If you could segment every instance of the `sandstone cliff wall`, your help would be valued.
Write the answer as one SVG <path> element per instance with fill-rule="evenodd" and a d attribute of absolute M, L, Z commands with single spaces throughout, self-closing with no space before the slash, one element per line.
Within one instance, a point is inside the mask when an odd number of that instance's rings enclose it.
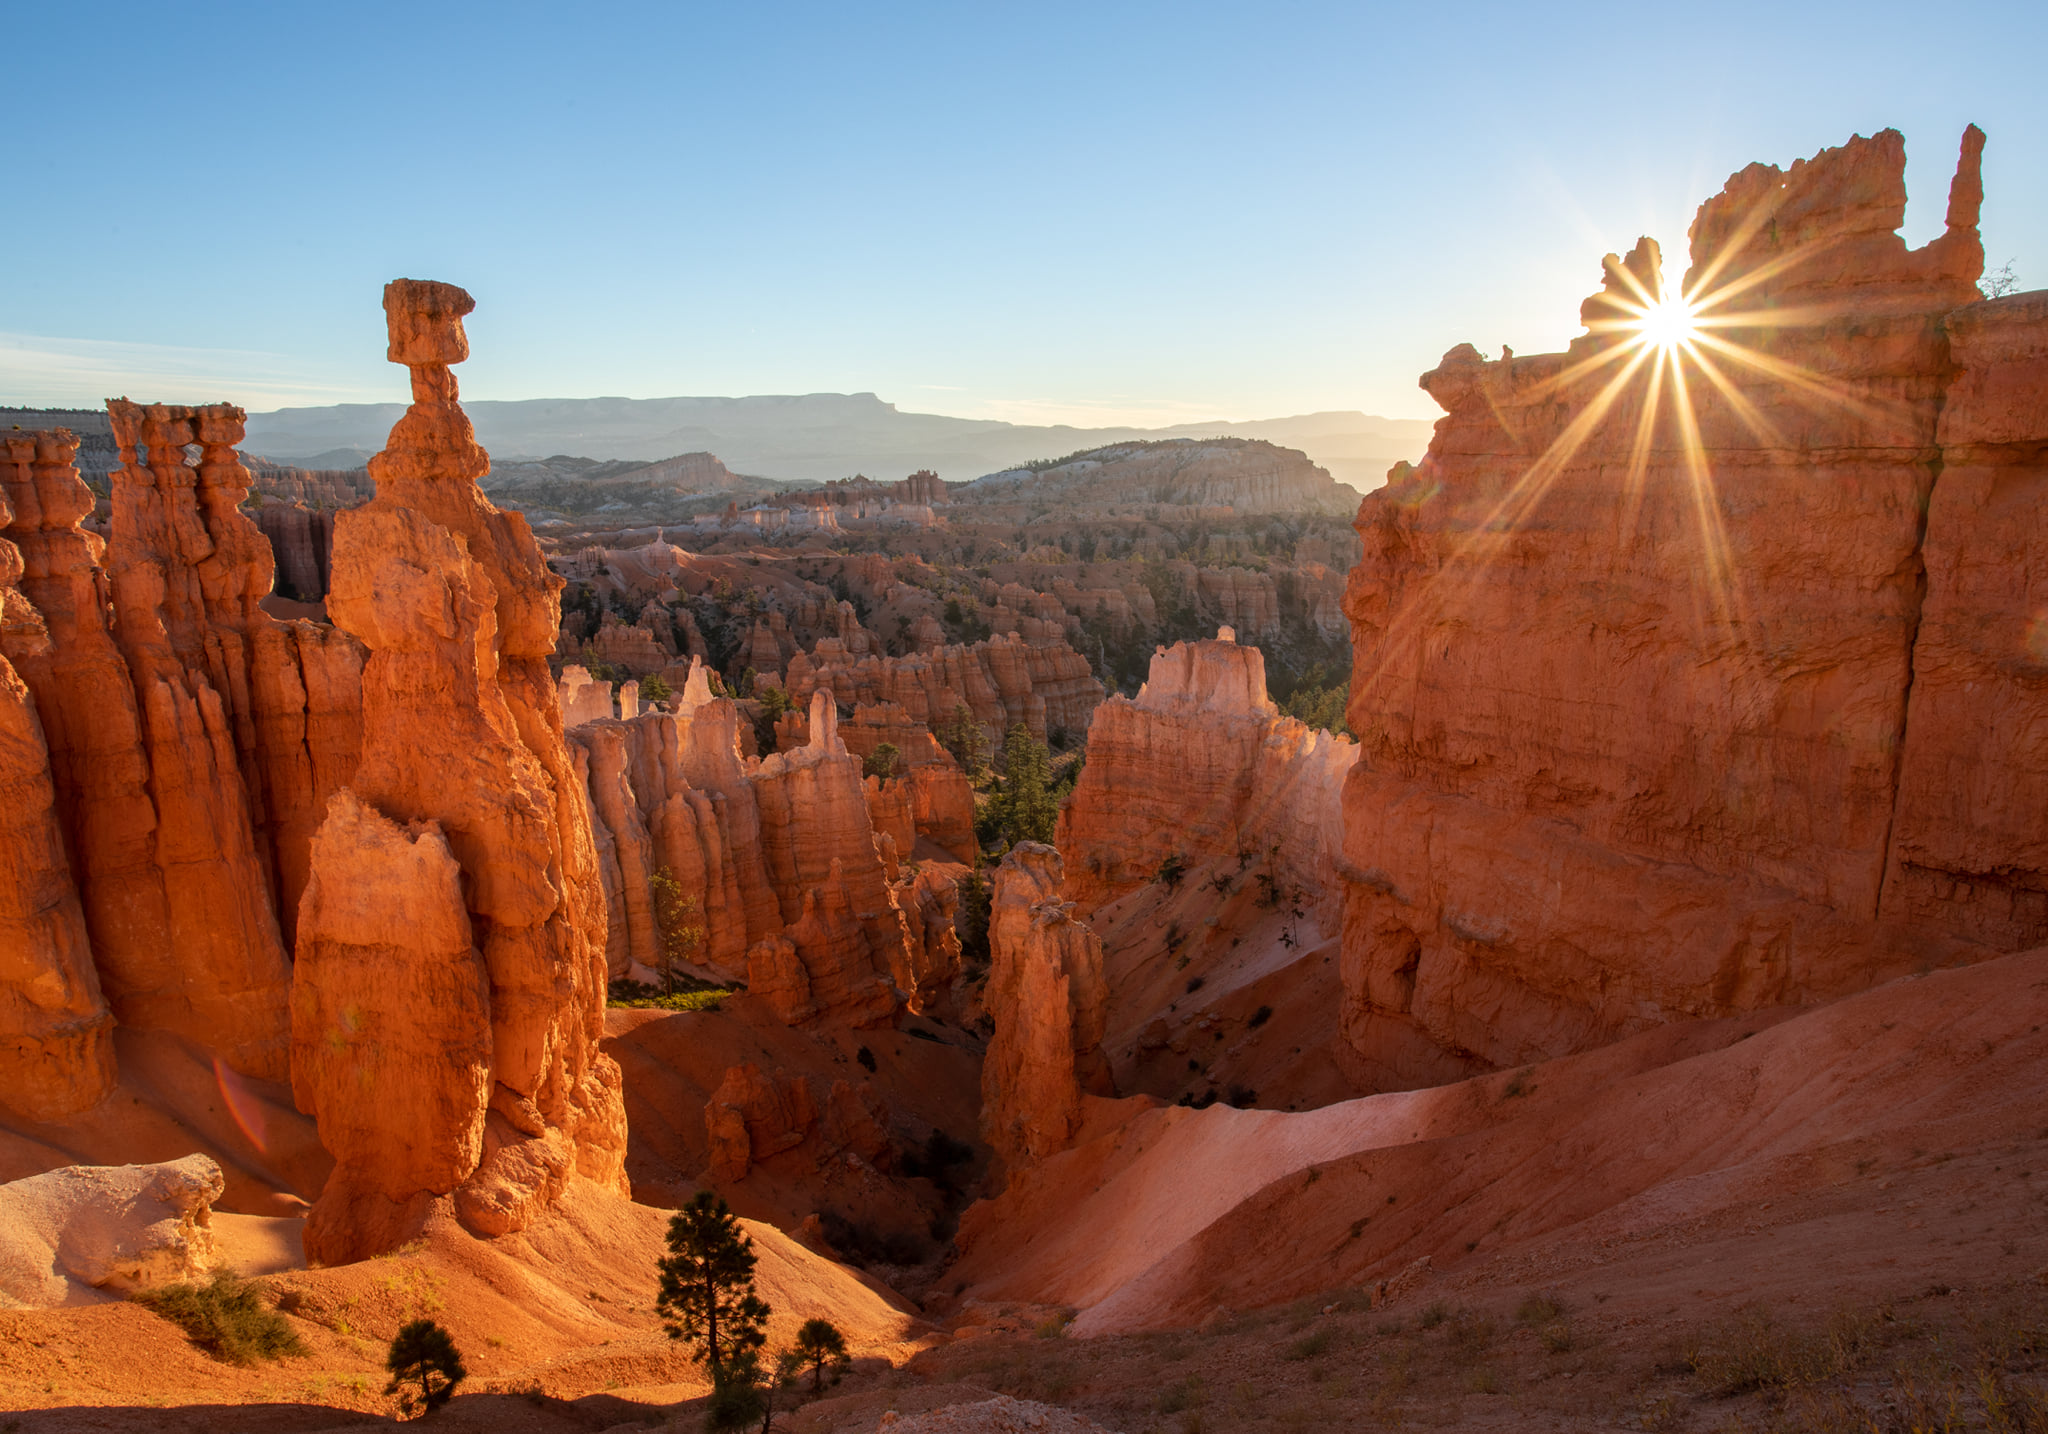
<path fill-rule="evenodd" d="M 840 742 L 830 696 L 814 694 L 806 746 L 758 760 L 741 756 L 738 704 L 710 696 L 706 669 L 695 666 L 675 712 L 587 722 L 568 733 L 587 791 L 610 922 L 609 968 L 614 976 L 642 975 L 658 966 L 661 938 L 648 882 L 665 869 L 693 905 L 704 931 L 690 962 L 724 979 L 743 980 L 791 1025 L 822 1019 L 856 1026 L 885 1018 L 907 1002 L 918 1009 L 958 972 L 958 944 L 951 932 L 953 882 L 936 874 L 904 875 L 898 868 L 915 839 L 920 798 L 939 820 L 957 820 L 944 781 L 862 779 L 860 761 Z"/>
<path fill-rule="evenodd" d="M 828 690 L 840 705 L 896 704 L 912 720 L 934 730 L 944 726 L 956 707 L 965 706 L 997 745 L 1010 727 L 1022 722 L 1041 742 L 1054 726 L 1082 732 L 1103 695 L 1102 685 L 1092 674 L 1087 660 L 1058 637 L 1034 643 L 1012 635 L 999 635 L 985 641 L 891 658 L 871 654 L 856 658 L 831 639 L 821 639 L 811 653 L 790 657 L 786 685 L 792 698 L 807 702 L 815 691 Z"/>
<path fill-rule="evenodd" d="M 1359 752 L 1354 743 L 1281 715 L 1266 694 L 1264 659 L 1258 648 L 1236 644 L 1226 628 L 1218 639 L 1177 644 L 1154 655 L 1148 680 L 1135 699 L 1111 698 L 1098 708 L 1088 734 L 1088 759 L 1059 819 L 1057 843 L 1067 863 L 1067 892 L 1085 912 L 1152 879 L 1164 861 L 1177 855 L 1190 871 L 1208 862 L 1227 862 L 1232 873 L 1260 864 L 1319 899 L 1338 890 L 1335 862 L 1341 841 L 1340 789 Z"/>
<path fill-rule="evenodd" d="M 1890 131 L 1780 170 L 1751 165 L 1699 211 L 1684 292 L 1713 324 L 1690 349 L 1644 343 L 1633 316 L 1662 293 L 1661 258 L 1650 241 L 1608 268 L 1570 353 L 1489 360 L 1461 345 L 1422 384 L 1446 410 L 1426 459 L 1363 501 L 1356 524 L 1366 548 L 1346 591 L 1356 653 L 1349 719 L 1363 752 L 1345 787 L 1345 1030 L 1363 1079 L 1386 1088 L 1572 1052 L 1665 1019 L 1830 998 L 1904 970 L 2048 941 L 2041 840 L 2043 683 L 2021 633 L 2044 578 L 2037 514 L 2042 423 L 2039 301 L 1980 303 L 1978 132 L 1970 131 L 1950 197 L 1947 232 L 1917 251 L 1902 242 L 1904 144 Z"/>
<path fill-rule="evenodd" d="M 91 1107 L 102 1099 L 115 1083 L 112 1019 L 101 993 L 82 910 L 66 857 L 46 741 L 34 697 L 9 658 L 46 659 L 51 641 L 41 617 L 18 589 L 24 561 L 16 545 L 0 538 L 0 1104 L 32 1119 L 55 1120 Z M 11 479 L 0 491 L 0 529 L 13 516 L 9 496 L 34 461 L 39 441 L 47 454 L 60 447 L 53 437 L 41 435 L 0 439 L 0 459 Z"/>
<path fill-rule="evenodd" d="M 4 531 L 22 554 L 21 590 L 42 616 L 50 641 L 34 652 L 15 652 L 17 670 L 36 697 L 59 819 L 102 990 L 122 1024 L 165 1029 L 216 1051 L 238 1071 L 280 1080 L 286 1072 L 285 959 L 314 824 L 356 761 L 359 649 L 345 633 L 272 619 L 256 606 L 272 585 L 268 545 L 237 508 L 248 481 L 231 447 L 241 434 L 241 410 L 135 405 L 119 399 L 108 406 L 118 448 L 111 543 L 80 528 L 94 501 L 75 469 L 76 440 L 63 429 L 12 436 L 0 472 L 12 511 Z"/>

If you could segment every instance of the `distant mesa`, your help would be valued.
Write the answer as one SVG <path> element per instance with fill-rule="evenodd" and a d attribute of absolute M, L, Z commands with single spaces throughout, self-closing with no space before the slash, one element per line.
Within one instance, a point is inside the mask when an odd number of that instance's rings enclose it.
<path fill-rule="evenodd" d="M 1223 437 L 1202 439 L 1182 438 L 1114 444 L 985 476 L 955 495 L 967 501 L 1055 503 L 1063 508 L 1127 505 L 1168 505 L 1258 512 L 1318 511 L 1349 516 L 1359 496 L 1300 451 L 1263 440 Z"/>
<path fill-rule="evenodd" d="M 818 484 L 860 472 L 895 477 L 928 467 L 954 483 L 1050 457 L 1114 444 L 1178 438 L 1237 437 L 1299 449 L 1338 480 L 1365 491 L 1378 486 L 1393 463 L 1419 460 L 1429 441 L 1430 421 L 1380 418 L 1355 411 L 1331 411 L 1244 422 L 1212 421 L 1161 428 L 1038 426 L 903 412 L 871 393 L 790 396 L 554 399 L 467 403 L 481 442 L 492 451 L 497 470 L 568 453 L 595 460 L 647 465 L 663 455 L 715 452 L 731 470 L 780 483 Z M 249 421 L 250 449 L 306 467 L 357 466 L 379 447 L 403 406 L 350 404 L 253 414 Z"/>

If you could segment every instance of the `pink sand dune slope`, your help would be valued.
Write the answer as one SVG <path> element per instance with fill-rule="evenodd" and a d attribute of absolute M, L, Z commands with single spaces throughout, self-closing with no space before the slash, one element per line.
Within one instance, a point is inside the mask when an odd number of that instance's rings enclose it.
<path fill-rule="evenodd" d="M 1156 1108 L 1019 1174 L 1003 1197 L 971 1209 L 961 1230 L 968 1297 L 1076 1306 L 1078 1335 L 1194 1324 L 1218 1307 L 1244 1308 L 1386 1278 L 1427 1254 L 1437 1272 L 1581 1233 L 1696 1227 L 1711 1213 L 1816 1192 L 1877 1205 L 1874 1180 L 1863 1197 L 1855 1177 L 1908 1149 L 1965 1152 L 2036 1134 L 2048 1116 L 2048 949 L 1894 982 L 1820 1008 L 1662 1027 L 1593 1052 L 1426 1090 L 1371 1096 L 1303 1113 L 1229 1109 Z"/>

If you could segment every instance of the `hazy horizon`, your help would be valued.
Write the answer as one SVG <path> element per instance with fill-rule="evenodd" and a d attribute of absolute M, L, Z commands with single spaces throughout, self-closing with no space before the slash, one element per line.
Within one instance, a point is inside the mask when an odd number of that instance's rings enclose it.
<path fill-rule="evenodd" d="M 1973 121 L 1989 132 L 1983 231 L 1992 267 L 2012 260 L 2023 288 L 2048 282 L 2048 91 L 2030 72 L 2048 32 L 2039 7 L 1965 3 L 1942 14 L 1941 30 L 1968 43 L 1927 44 L 1925 12 L 1896 5 L 1725 8 L 1712 18 L 1595 8 L 1437 12 L 1310 4 L 1252 13 L 1218 5 L 855 13 L 815 6 L 767 14 L 620 5 L 596 15 L 518 6 L 291 8 L 216 3 L 178 11 L 123 3 L 25 10 L 10 26 L 23 71 L 14 82 L 16 180 L 42 204 L 0 238 L 11 282 L 0 302 L 0 400 L 89 407 L 109 395 L 278 407 L 403 400 L 405 378 L 385 364 L 381 284 L 396 276 L 448 279 L 477 296 L 464 396 L 481 400 L 876 392 L 911 413 L 1039 425 L 1158 427 L 1348 410 L 1406 420 L 1437 416 L 1414 380 L 1458 342 L 1534 353 L 1568 343 L 1604 253 L 1656 236 L 1679 267 L 1693 208 L 1750 162 L 1783 165 L 1887 126 L 1907 137 L 1910 241 L 1938 233 L 1960 132 Z M 141 81 L 202 34 L 207 58 L 186 104 Z"/>

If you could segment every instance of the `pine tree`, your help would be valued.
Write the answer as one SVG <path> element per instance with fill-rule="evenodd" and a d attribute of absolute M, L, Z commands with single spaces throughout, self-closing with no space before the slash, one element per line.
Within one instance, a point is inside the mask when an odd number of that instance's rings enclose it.
<path fill-rule="evenodd" d="M 1013 725 L 1005 739 L 1003 788 L 998 796 L 997 830 L 1012 844 L 1027 841 L 1049 843 L 1053 841 L 1059 805 L 1053 793 L 1047 749 L 1033 738 L 1024 724 Z"/>
<path fill-rule="evenodd" d="M 801 1365 L 806 1365 L 811 1369 L 813 1393 L 822 1391 L 825 1370 L 829 1367 L 834 1370 L 835 1383 L 838 1375 L 849 1364 L 844 1336 L 830 1321 L 822 1318 L 811 1318 L 799 1330 L 794 1351 Z"/>
<path fill-rule="evenodd" d="M 987 739 L 981 723 L 965 704 L 957 704 L 938 734 L 941 743 L 971 780 L 978 784 L 987 774 Z"/>
<path fill-rule="evenodd" d="M 675 994 L 678 968 L 693 960 L 702 943 L 705 929 L 701 920 L 701 909 L 697 896 L 685 892 L 670 868 L 664 865 L 649 877 L 649 886 L 659 943 L 654 965 L 662 977 L 665 994 Z"/>
<path fill-rule="evenodd" d="M 392 1378 L 384 1394 L 397 1397 L 401 1411 L 410 1415 L 416 1410 L 423 1416 L 446 1404 L 467 1373 L 449 1332 L 432 1320 L 418 1319 L 405 1324 L 391 1343 L 386 1362 Z"/>
<path fill-rule="evenodd" d="M 672 1218 L 666 1240 L 671 1254 L 659 1261 L 658 1311 L 664 1316 L 669 1337 L 692 1341 L 698 1346 L 694 1356 L 709 1363 L 715 1383 L 736 1355 L 753 1355 L 765 1342 L 765 1324 L 771 1310 L 756 1294 L 753 1274 L 757 1259 L 751 1242 L 723 1199 L 704 1190 Z"/>

